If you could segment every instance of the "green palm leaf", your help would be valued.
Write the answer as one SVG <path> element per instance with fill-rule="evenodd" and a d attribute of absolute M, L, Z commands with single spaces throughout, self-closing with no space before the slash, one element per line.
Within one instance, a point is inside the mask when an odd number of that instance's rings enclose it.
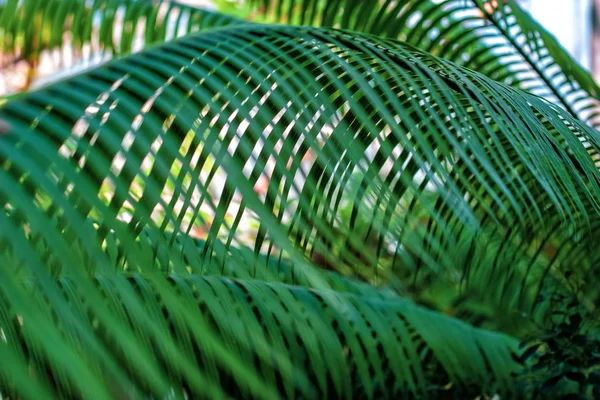
<path fill-rule="evenodd" d="M 435 1 L 431 0 L 373 1 L 339 0 L 329 1 L 309 0 L 249 0 L 250 9 L 256 10 L 269 21 L 280 21 L 293 24 L 305 24 L 344 28 L 399 39 L 426 51 L 487 75 L 493 79 L 534 93 L 562 106 L 574 116 L 587 121 L 594 127 L 599 127 L 597 109 L 600 89 L 589 73 L 576 62 L 549 32 L 530 16 L 513 0 L 453 0 Z"/>
<path fill-rule="evenodd" d="M 5 388 L 22 396 L 90 397 L 191 395 L 247 397 L 306 396 L 394 396 L 457 389 L 457 396 L 513 392 L 513 340 L 425 310 L 390 292 L 369 287 L 407 276 L 412 284 L 434 277 L 458 290 L 478 292 L 480 302 L 528 312 L 535 310 L 542 289 L 564 290 L 572 280 L 587 280 L 595 274 L 600 175 L 595 163 L 600 134 L 555 105 L 398 41 L 352 32 L 320 28 L 247 25 L 194 35 L 142 51 L 7 102 L 0 110 L 5 132 L 0 139 L 0 201 L 6 211 L 0 215 L 2 329 L 6 338 L 0 345 L 1 359 L 15 367 L 0 368 Z M 269 179 L 265 192 L 255 190 L 261 177 Z M 346 277 L 317 269 L 324 263 Z M 198 228 L 205 229 L 201 242 L 192 240 Z M 32 374 L 35 383 L 23 385 Z"/>
<path fill-rule="evenodd" d="M 365 297 L 344 295 L 331 291 L 309 291 L 304 288 L 249 280 L 235 281 L 191 275 L 166 278 L 148 275 L 100 275 L 92 290 L 101 292 L 102 300 L 90 304 L 90 291 L 82 292 L 81 281 L 62 277 L 57 286 L 64 296 L 49 300 L 37 284 L 21 293 L 40 300 L 30 303 L 29 310 L 19 307 L 19 314 L 5 313 L 0 318 L 4 334 L 2 375 L 6 390 L 23 395 L 30 393 L 66 397 L 81 394 L 86 397 L 131 396 L 149 392 L 161 397 L 174 390 L 175 395 L 209 396 L 226 394 L 236 397 L 270 398 L 278 393 L 288 396 L 351 397 L 412 394 L 426 396 L 468 388 L 503 393 L 511 392 L 513 364 L 510 353 L 516 349 L 514 341 L 504 336 L 475 329 L 465 324 L 414 306 L 404 300 L 381 300 Z M 22 299 L 3 290 L 2 294 L 12 300 L 3 304 L 3 310 L 14 310 Z M 106 307 L 114 317 L 111 325 L 102 322 L 101 307 Z M 71 319 L 59 308 L 67 302 L 74 314 Z M 47 315 L 60 315 L 60 329 L 48 319 Z M 13 385 L 25 376 L 34 380 L 28 385 Z M 219 348 L 228 350 L 230 357 L 219 353 Z"/>
<path fill-rule="evenodd" d="M 2 115 L 15 129 L 6 141 L 36 159 L 40 175 L 35 176 L 28 159 L 18 161 L 9 146 L 4 151 L 12 179 L 34 189 L 36 205 L 62 230 L 81 230 L 56 248 L 59 266 L 65 250 L 92 225 L 83 221 L 90 217 L 99 222 L 98 239 L 84 244 L 78 263 L 89 265 L 85 254 L 104 242 L 108 232 L 135 238 L 152 223 L 157 233 L 190 231 L 205 208 L 213 218 L 203 255 L 209 258 L 218 239 L 234 244 L 242 217 L 252 211 L 257 217 L 255 252 L 270 249 L 298 261 L 297 250 L 318 250 L 347 264 L 357 263 L 357 253 L 378 272 L 382 248 L 395 243 L 398 268 L 408 265 L 435 270 L 477 271 L 477 265 L 487 265 L 485 246 L 496 246 L 495 265 L 514 258 L 526 264 L 525 275 L 534 274 L 536 284 L 547 265 L 566 264 L 594 241 L 594 236 L 578 234 L 589 230 L 597 216 L 598 175 L 590 153 L 597 151 L 597 134 L 542 100 L 503 87 L 478 75 L 393 42 L 367 37 L 358 41 L 343 33 L 260 27 L 214 33 L 200 40 L 191 39 L 120 62 L 7 104 Z M 152 254 L 123 254 L 123 268 L 145 270 L 155 263 Z M 546 261 L 539 253 L 541 243 L 563 242 L 563 252 Z M 264 173 L 271 174 L 268 193 L 261 199 L 252 188 Z M 81 217 L 81 227 L 63 227 L 66 209 Z M 351 217 L 343 227 L 337 213 L 340 204 L 349 202 Z M 358 245 L 375 235 L 379 250 L 371 255 Z M 177 272 L 182 258 L 173 253 L 162 270 Z M 306 173 L 299 167 L 309 148 L 316 158 Z M 356 232 L 357 216 L 365 216 L 370 232 Z M 331 245 L 341 232 L 346 244 L 338 250 Z M 94 258 L 94 270 L 114 262 Z M 272 172 L 265 169 L 269 156 L 277 161 Z M 28 227 L 45 241 L 53 235 Z M 277 67 L 291 63 L 295 76 Z M 214 180 L 215 173 L 227 176 L 224 185 Z M 361 177 L 353 187 L 348 180 L 357 172 Z M 125 229 L 115 218 L 130 219 Z M 219 201 L 210 192 L 221 189 Z M 594 147 L 585 148 L 577 135 Z M 367 150 L 378 145 L 372 158 Z M 291 217 L 287 229 L 280 222 Z M 339 50 L 320 53 L 334 45 Z M 277 149 L 284 137 L 287 145 Z"/>

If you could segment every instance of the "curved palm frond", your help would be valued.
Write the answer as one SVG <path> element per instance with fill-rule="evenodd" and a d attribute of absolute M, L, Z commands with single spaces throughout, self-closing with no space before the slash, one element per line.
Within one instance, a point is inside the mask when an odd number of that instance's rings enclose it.
<path fill-rule="evenodd" d="M 600 125 L 598 114 L 598 104 L 600 89 L 589 73 L 578 64 L 548 31 L 530 16 L 513 0 L 403 0 L 399 1 L 313 0 L 249 0 L 250 7 L 269 21 L 337 27 L 399 39 L 435 55 L 480 72 L 493 79 L 541 96 L 561 106 L 574 116 L 586 121 L 596 128 Z"/>
<path fill-rule="evenodd" d="M 90 292 L 82 290 L 81 281 L 63 277 L 56 283 L 62 297 L 52 298 L 37 284 L 22 293 L 29 297 L 29 311 L 19 307 L 19 296 L 1 291 L 11 301 L 4 301 L 0 318 L 5 343 L 0 344 L 4 366 L 0 375 L 7 386 L 2 389 L 17 394 L 36 394 L 36 398 L 53 397 L 128 397 L 150 393 L 160 397 L 170 392 L 177 396 L 221 396 L 272 398 L 276 396 L 361 397 L 408 395 L 427 397 L 460 390 L 464 393 L 510 393 L 515 388 L 510 373 L 515 370 L 511 355 L 516 349 L 515 341 L 505 336 L 476 329 L 465 324 L 415 306 L 404 300 L 350 296 L 331 291 L 309 291 L 305 288 L 248 280 L 227 280 L 215 277 L 175 276 L 169 278 L 135 274 L 128 277 L 111 274 L 98 276 L 92 288 L 101 293 L 102 302 L 90 302 Z M 18 379 L 32 379 L 35 384 L 17 385 Z M 56 325 L 47 315 L 60 315 L 60 326 Z M 109 321 L 102 314 L 104 308 L 115 316 Z M 71 316 L 62 308 L 68 304 L 73 311 Z"/>
<path fill-rule="evenodd" d="M 519 260 L 527 277 L 537 284 L 548 266 L 593 261 L 581 253 L 596 240 L 591 229 L 597 215 L 598 173 L 588 152 L 597 150 L 598 135 L 545 102 L 499 85 L 478 75 L 394 42 L 368 37 L 359 40 L 343 33 L 320 37 L 320 31 L 288 31 L 265 27 L 243 29 L 205 36 L 197 49 L 195 39 L 129 59 L 7 105 L 2 113 L 17 133 L 24 129 L 31 134 L 6 136 L 34 155 L 43 172 L 55 165 L 54 178 L 66 192 L 63 205 L 24 167 L 20 173 L 10 156 L 5 155 L 17 182 L 33 180 L 37 202 L 44 198 L 50 221 L 76 200 L 76 214 L 99 220 L 98 241 L 83 245 L 87 252 L 104 242 L 108 232 L 138 236 L 151 223 L 158 232 L 190 232 L 197 223 L 207 229 L 203 257 L 210 258 L 218 238 L 229 244 L 239 241 L 240 223 L 257 216 L 255 250 L 294 258 L 296 250 L 317 252 L 339 264 L 373 265 L 375 273 L 382 269 L 377 260 L 393 245 L 394 269 L 409 266 L 434 270 L 457 270 L 468 275 L 491 272 L 475 268 L 487 264 L 486 254 L 493 254 L 495 266 Z M 122 255 L 124 269 L 148 269 L 154 255 L 137 260 L 135 255 Z M 265 194 L 255 193 L 256 181 L 266 175 L 270 180 Z M 169 254 L 170 264 L 161 269 L 175 272 L 180 255 Z M 339 211 L 343 202 L 350 208 L 349 221 L 340 220 Z M 561 251 L 547 259 L 543 249 L 560 245 Z M 359 247 L 374 237 L 375 253 Z M 585 148 L 576 136 L 582 136 L 595 147 Z M 335 238 L 344 237 L 344 245 L 335 247 Z M 85 186 L 69 185 L 76 176 L 81 182 Z M 47 142 L 42 152 L 40 131 Z M 126 230 L 116 218 L 128 220 Z M 287 72 L 278 65 L 295 66 Z M 369 228 L 359 233 L 357 223 Z M 215 177 L 226 177 L 223 186 Z M 81 265 L 90 265 L 81 254 Z M 74 172 L 64 177 L 67 166 Z"/>
<path fill-rule="evenodd" d="M 4 359 L 16 363 L 11 371 L 0 370 L 11 389 L 67 395 L 91 391 L 110 396 L 102 383 L 114 379 L 117 388 L 164 395 L 172 387 L 198 392 L 267 396 L 296 391 L 343 394 L 360 389 L 368 396 L 426 390 L 421 383 L 468 385 L 483 374 L 491 375 L 477 390 L 512 390 L 509 380 L 511 341 L 410 306 L 397 297 L 351 288 L 346 294 L 330 291 L 330 282 L 311 267 L 323 263 L 354 278 L 375 282 L 406 274 L 414 281 L 435 275 L 460 288 L 481 290 L 482 301 L 530 310 L 546 283 L 586 278 L 595 272 L 600 190 L 600 173 L 594 163 L 600 134 L 556 106 L 394 40 L 328 29 L 248 25 L 187 37 L 124 58 L 8 102 L 0 111 L 7 132 L 0 138 L 0 199 L 6 212 L 0 214 L 1 274 L 0 287 L 13 339 L 0 344 Z M 199 276 L 210 267 L 215 275 L 235 275 L 238 268 L 256 278 L 273 269 L 289 271 L 287 283 L 303 283 L 306 288 L 290 288 L 282 284 Z M 443 371 L 441 382 L 415 371 L 424 363 L 418 342 L 431 351 Z M 49 368 L 52 376 L 20 389 L 32 362 L 38 372 Z M 228 320 L 232 312 L 262 333 L 253 339 L 236 320 Z M 211 306 L 200 313 L 190 299 L 196 293 Z M 331 354 L 312 345 L 319 338 L 331 338 Z M 214 334 L 200 314 L 227 331 Z M 188 236 L 202 237 L 204 243 L 193 251 Z M 260 178 L 268 179 L 265 190 L 256 189 Z M 237 250 L 250 239 L 252 251 Z M 332 321 L 354 321 L 342 329 Z M 198 357 L 193 346 L 210 353 Z M 579 275 L 565 274 L 575 264 Z M 305 379 L 297 378 L 296 369 L 305 371 Z M 43 301 L 30 303 L 33 292 Z M 22 328 L 39 319 L 35 329 Z"/>

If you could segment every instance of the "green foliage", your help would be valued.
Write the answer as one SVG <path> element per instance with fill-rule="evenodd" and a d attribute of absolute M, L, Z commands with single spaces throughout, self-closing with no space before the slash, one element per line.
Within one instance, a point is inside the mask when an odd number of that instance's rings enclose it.
<path fill-rule="evenodd" d="M 402 299 L 378 299 L 329 291 L 310 291 L 301 287 L 250 280 L 233 280 L 192 275 L 164 278 L 145 274 L 121 275 L 98 275 L 91 289 L 100 293 L 100 298 L 113 317 L 112 324 L 103 323 L 103 317 L 91 310 L 87 316 L 61 328 L 75 335 L 82 329 L 76 325 L 84 322 L 94 337 L 75 337 L 72 343 L 62 336 L 54 345 L 74 351 L 79 370 L 61 371 L 57 368 L 66 355 L 30 354 L 29 350 L 46 340 L 37 331 L 43 319 L 32 324 L 26 317 L 1 320 L 9 342 L 15 344 L 12 354 L 17 361 L 15 367 L 29 364 L 35 368 L 35 379 L 54 388 L 60 397 L 70 397 L 78 393 L 94 397 L 99 395 L 98 389 L 88 385 L 84 371 L 102 371 L 99 377 L 113 384 L 108 394 L 129 393 L 140 395 L 147 391 L 159 396 L 175 388 L 194 396 L 227 394 L 233 397 L 325 397 L 425 395 L 443 392 L 450 381 L 460 386 L 504 392 L 506 383 L 511 381 L 510 370 L 505 368 L 516 345 L 514 341 L 500 335 L 474 329 L 462 323 L 417 307 Z M 58 283 L 63 295 L 71 305 L 90 302 L 90 293 L 82 290 L 77 279 L 62 278 Z M 113 339 L 114 324 L 131 330 L 132 341 L 123 348 L 123 338 Z M 38 294 L 40 304 L 44 309 L 58 313 L 53 302 Z M 89 340 L 85 349 L 70 348 L 85 339 Z M 459 341 L 465 346 L 448 347 L 448 343 Z M 444 326 L 444 331 L 431 330 L 431 326 Z"/>
<path fill-rule="evenodd" d="M 4 64 L 23 59 L 36 66 L 43 52 L 52 52 L 54 58 L 58 57 L 64 69 L 78 62 L 96 63 L 117 56 L 125 55 L 150 45 L 195 32 L 207 30 L 224 26 L 243 23 L 241 20 L 211 11 L 166 0 L 34 0 L 28 1 L 8 0 L 0 6 L 0 30 L 1 34 L 0 47 Z"/>
<path fill-rule="evenodd" d="M 597 110 L 600 89 L 588 72 L 575 62 L 554 37 L 532 18 L 513 0 L 404 0 L 400 1 L 340 0 L 248 0 L 253 9 L 268 21 L 338 27 L 399 39 L 432 54 L 482 73 L 497 81 L 532 92 L 562 106 L 572 114 L 596 127 L 600 125 Z"/>
<path fill-rule="evenodd" d="M 266 14 L 299 22 L 353 29 L 242 24 L 239 20 L 171 3 L 184 32 L 220 27 L 173 40 L 158 1 L 71 1 L 52 8 L 40 2 L 6 2 L 0 18 L 6 53 L 36 55 L 59 46 L 81 46 L 94 40 L 88 31 L 99 29 L 100 48 L 122 57 L 42 89 L 10 98 L 0 110 L 0 333 L 0 392 L 23 398 L 206 397 L 423 397 L 530 396 L 537 389 L 522 380 L 516 343 L 536 326 L 552 327 L 553 296 L 576 295 L 587 310 L 596 299 L 598 225 L 600 221 L 600 172 L 597 167 L 600 134 L 576 117 L 595 94 L 595 84 L 559 47 L 547 45 L 550 56 L 581 98 L 562 97 L 563 84 L 545 83 L 559 105 L 518 88 L 545 79 L 546 69 L 520 82 L 511 60 L 481 39 L 488 27 L 522 56 L 519 63 L 535 70 L 541 49 L 521 46 L 502 29 L 505 19 L 518 22 L 523 35 L 552 39 L 511 3 L 496 12 L 481 2 L 385 2 L 358 14 L 359 2 L 263 2 Z M 542 363 L 533 361 L 544 382 L 564 373 L 554 362 Z M 136 25 L 144 26 L 145 44 L 162 43 L 130 55 Z M 66 44 L 62 35 L 74 18 L 88 29 Z M 29 28 L 39 18 L 50 33 L 36 37 Z M 459 17 L 468 10 L 482 12 L 478 17 Z M 581 349 L 590 350 L 596 343 L 587 338 Z M 115 15 L 124 12 L 124 25 L 115 23 Z M 559 337 L 572 341 L 580 334 L 572 332 Z M 594 379 L 585 363 L 584 379 Z M 442 36 L 453 45 L 442 49 Z"/>
<path fill-rule="evenodd" d="M 589 323 L 597 320 L 575 300 L 568 301 L 569 297 L 552 295 L 553 305 L 552 321 L 549 328 L 521 343 L 522 352 L 520 356 L 520 362 L 526 366 L 520 374 L 521 384 L 525 387 L 525 391 L 532 393 L 532 398 L 563 398 L 576 399 L 597 398 L 600 394 L 600 340 L 598 336 L 597 327 Z"/>

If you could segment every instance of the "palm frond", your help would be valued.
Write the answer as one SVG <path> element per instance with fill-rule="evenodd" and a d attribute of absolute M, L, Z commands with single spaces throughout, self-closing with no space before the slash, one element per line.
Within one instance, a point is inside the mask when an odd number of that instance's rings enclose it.
<path fill-rule="evenodd" d="M 361 397 L 404 395 L 431 396 L 473 388 L 493 393 L 509 393 L 514 387 L 510 373 L 515 370 L 511 355 L 516 349 L 515 341 L 504 336 L 472 328 L 465 324 L 415 306 L 404 300 L 385 300 L 340 294 L 332 291 L 309 291 L 305 288 L 248 280 L 229 280 L 191 275 L 167 277 L 134 274 L 129 277 L 111 274 L 98 276 L 90 291 L 82 289 L 81 281 L 65 277 L 56 282 L 57 298 L 50 297 L 42 285 L 34 284 L 17 295 L 13 285 L 6 291 L 7 282 L 2 282 L 3 305 L 0 320 L 4 335 L 0 348 L 4 365 L 0 373 L 6 385 L 3 389 L 16 394 L 39 393 L 41 397 L 127 397 L 148 393 L 161 397 L 170 392 L 177 396 L 221 396 L 225 394 L 236 397 L 271 398 L 276 396 Z M 16 385 L 24 376 L 32 380 L 28 385 Z M 95 291 L 100 293 L 101 301 L 92 303 Z M 50 316 L 60 315 L 60 326 L 56 324 Z M 111 319 L 107 320 L 102 308 L 110 311 Z M 28 310 L 20 306 L 20 302 L 28 302 Z"/>
<path fill-rule="evenodd" d="M 265 251 L 301 262 L 304 253 L 318 251 L 339 265 L 370 264 L 373 272 L 384 271 L 380 261 L 390 250 L 395 262 L 389 269 L 459 270 L 465 282 L 493 257 L 494 266 L 515 259 L 524 264 L 509 271 L 491 270 L 490 282 L 515 273 L 537 284 L 546 271 L 574 261 L 585 264 L 592 261 L 581 254 L 596 241 L 592 228 L 598 212 L 598 174 L 593 157 L 598 151 L 598 134 L 539 98 L 526 95 L 393 41 L 321 30 L 261 27 L 226 31 L 187 40 L 124 60 L 7 104 L 1 115 L 14 129 L 4 142 L 4 155 L 11 180 L 31 188 L 32 207 L 65 234 L 62 240 L 31 226 L 27 229 L 43 238 L 63 241 L 52 248 L 61 272 L 67 250 L 85 231 L 97 238 L 83 245 L 76 262 L 98 272 L 115 264 L 107 259 L 88 258 L 112 231 L 121 247 L 152 225 L 160 238 L 164 231 L 190 233 L 195 224 L 206 226 L 206 214 L 210 219 L 203 256 L 210 258 L 218 238 L 228 246 L 240 240 L 240 223 L 255 220 L 255 254 Z M 154 254 L 135 254 L 133 242 L 130 254 L 122 254 L 122 268 L 145 270 L 156 264 Z M 179 271 L 185 265 L 180 255 L 170 253 L 168 265 L 160 264 L 163 271 Z M 252 189 L 263 174 L 269 177 L 268 192 L 260 196 Z M 350 209 L 350 219 L 343 222 L 338 215 L 342 202 Z M 561 246 L 561 251 L 548 258 L 542 252 L 548 246 Z M 15 210 L 16 217 L 34 220 L 33 213 Z M 14 146 L 28 156 L 17 162 Z M 40 175 L 34 175 L 30 158 L 34 158 Z M 360 247 L 374 239 L 374 251 Z M 7 189 L 5 204 L 11 204 L 12 190 Z M 309 149 L 313 160 L 302 166 Z M 358 232 L 358 222 L 369 228 Z M 334 246 L 341 236 L 344 246 Z M 126 229 L 117 219 L 127 220 Z M 214 178 L 221 174 L 224 185 Z"/>
<path fill-rule="evenodd" d="M 570 114 L 588 122 L 596 128 L 600 125 L 598 117 L 598 102 L 600 89 L 589 73 L 578 64 L 550 33 L 521 8 L 514 0 L 403 0 L 399 1 L 313 0 L 300 1 L 292 0 L 249 0 L 253 15 L 257 14 L 269 21 L 279 21 L 293 24 L 337 27 L 399 39 L 435 55 L 480 72 L 493 79 L 541 96 L 565 108 Z"/>
<path fill-rule="evenodd" d="M 359 290 L 331 291 L 331 282 L 313 268 L 323 262 L 346 275 L 376 284 L 404 274 L 414 282 L 434 276 L 462 290 L 480 290 L 482 302 L 531 311 L 544 285 L 589 279 L 594 273 L 600 193 L 600 174 L 594 162 L 600 143 L 599 134 L 557 106 L 394 40 L 332 29 L 248 25 L 185 37 L 111 62 L 96 69 L 9 101 L 0 111 L 6 133 L 0 137 L 0 200 L 5 211 L 0 216 L 1 291 L 13 332 L 0 348 L 16 367 L 2 374 L 9 388 L 17 391 L 33 363 L 36 371 L 51 370 L 52 375 L 25 389 L 28 395 L 47 393 L 115 396 L 102 384 L 113 380 L 118 389 L 163 396 L 173 387 L 193 393 L 265 396 L 294 393 L 343 395 L 357 390 L 371 396 L 426 390 L 423 382 L 466 386 L 479 381 L 476 391 L 511 391 L 511 340 L 424 311 L 395 296 Z M 271 278 L 258 281 L 275 269 L 285 270 L 283 281 L 305 285 L 294 289 Z M 331 353 L 317 346 L 317 339 L 330 338 Z M 269 179 L 265 192 L 255 190 L 261 176 Z M 418 370 L 420 364 L 441 366 L 433 371 Z M 244 278 L 232 281 L 219 276 L 235 276 L 238 268 Z M 190 236 L 205 240 L 193 250 Z M 194 293 L 210 305 L 199 309 Z M 239 250 L 250 240 L 252 251 Z M 575 264 L 579 275 L 566 274 Z M 244 327 L 260 332 L 255 339 Z"/>

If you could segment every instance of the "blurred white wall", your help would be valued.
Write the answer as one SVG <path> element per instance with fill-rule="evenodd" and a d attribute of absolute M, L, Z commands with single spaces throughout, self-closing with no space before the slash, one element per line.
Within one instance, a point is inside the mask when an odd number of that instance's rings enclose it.
<path fill-rule="evenodd" d="M 547 29 L 556 36 L 563 46 L 587 69 L 591 69 L 592 7 L 592 0 L 524 0 L 520 3 Z"/>

